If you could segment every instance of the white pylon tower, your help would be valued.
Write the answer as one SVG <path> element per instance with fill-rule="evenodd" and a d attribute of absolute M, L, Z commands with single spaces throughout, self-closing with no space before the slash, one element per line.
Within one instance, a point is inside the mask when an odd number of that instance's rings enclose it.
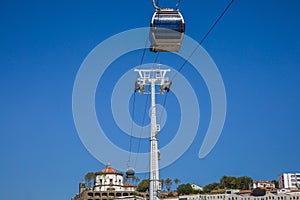
<path fill-rule="evenodd" d="M 157 134 L 160 130 L 160 125 L 156 121 L 156 109 L 155 94 L 164 94 L 165 92 L 169 92 L 170 88 L 172 82 L 165 77 L 166 73 L 170 71 L 170 69 L 137 69 L 134 71 L 138 73 L 140 77 L 136 80 L 135 87 L 135 92 L 138 91 L 142 94 L 151 94 L 151 117 L 150 140 L 150 171 L 149 184 L 150 182 L 149 191 L 149 196 L 150 200 L 156 200 L 160 199 L 161 184 L 159 177 L 159 167 L 158 163 L 159 157 Z M 145 92 L 146 86 L 150 86 L 150 92 Z M 156 93 L 156 86 L 160 87 L 159 93 Z"/>

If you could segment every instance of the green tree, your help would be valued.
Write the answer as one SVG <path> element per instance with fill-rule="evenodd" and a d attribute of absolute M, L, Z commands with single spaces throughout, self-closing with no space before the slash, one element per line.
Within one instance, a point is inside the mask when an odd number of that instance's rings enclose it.
<path fill-rule="evenodd" d="M 222 184 L 214 182 L 214 183 L 209 184 L 205 186 L 204 185 L 203 192 L 206 193 L 210 193 L 215 190 L 223 189 L 224 186 Z"/>
<path fill-rule="evenodd" d="M 238 178 L 231 176 L 223 176 L 220 180 L 220 184 L 221 184 L 227 189 L 236 189 L 236 179 Z"/>
<path fill-rule="evenodd" d="M 242 176 L 237 178 L 232 176 L 223 176 L 220 180 L 220 184 L 224 186 L 227 189 L 240 189 L 245 190 L 249 188 L 249 183 L 250 185 L 253 181 L 251 177 L 246 176 Z"/>
<path fill-rule="evenodd" d="M 227 181 L 227 176 L 222 176 L 220 180 L 220 184 L 221 184 L 225 187 L 226 187 Z"/>
<path fill-rule="evenodd" d="M 192 194 L 194 190 L 193 189 L 191 185 L 189 184 L 182 184 L 177 187 L 177 192 L 179 195 Z"/>
<path fill-rule="evenodd" d="M 172 184 L 172 180 L 168 178 L 165 180 L 165 184 L 168 191 L 169 192 L 171 188 Z"/>
<path fill-rule="evenodd" d="M 145 192 L 149 190 L 149 180 L 147 179 L 145 179 L 141 181 L 138 185 L 136 189 L 137 191 L 141 192 Z"/>
<path fill-rule="evenodd" d="M 253 182 L 252 178 L 246 176 L 243 176 L 236 178 L 236 185 L 235 189 L 239 189 L 244 190 L 249 189 L 249 184 L 251 184 Z"/>
<path fill-rule="evenodd" d="M 279 185 L 277 180 L 273 180 L 270 182 L 274 183 L 275 187 L 275 188 L 279 188 Z"/>

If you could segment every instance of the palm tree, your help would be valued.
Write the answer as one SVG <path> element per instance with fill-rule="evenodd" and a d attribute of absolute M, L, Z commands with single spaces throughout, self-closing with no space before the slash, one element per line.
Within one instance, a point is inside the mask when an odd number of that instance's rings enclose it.
<path fill-rule="evenodd" d="M 175 177 L 174 182 L 176 185 L 176 189 L 178 184 L 180 182 L 181 182 L 178 178 L 176 178 Z"/>
<path fill-rule="evenodd" d="M 168 178 L 165 180 L 166 187 L 168 191 L 169 192 L 171 188 L 172 184 L 172 180 Z"/>
<path fill-rule="evenodd" d="M 88 188 L 92 187 L 92 181 L 94 181 L 95 177 L 96 176 L 94 172 L 89 172 L 85 175 L 85 179 L 88 184 Z"/>
<path fill-rule="evenodd" d="M 163 179 L 160 180 L 161 184 L 161 190 L 163 190 L 165 182 L 165 180 Z"/>

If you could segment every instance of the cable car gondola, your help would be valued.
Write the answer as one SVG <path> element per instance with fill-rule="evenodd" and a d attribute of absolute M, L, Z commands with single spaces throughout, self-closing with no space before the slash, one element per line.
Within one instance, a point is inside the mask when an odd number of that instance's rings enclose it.
<path fill-rule="evenodd" d="M 150 26 L 150 32 L 149 37 L 151 44 L 150 51 L 155 52 L 178 52 L 181 46 L 182 41 L 184 36 L 185 29 L 185 25 L 183 17 L 179 10 L 176 10 L 168 8 L 160 8 L 153 2 L 154 7 L 156 10 L 153 15 Z"/>
<path fill-rule="evenodd" d="M 130 168 L 127 168 L 126 172 L 126 176 L 127 180 L 129 178 L 134 178 L 135 176 L 135 171 L 133 167 L 128 167 Z"/>

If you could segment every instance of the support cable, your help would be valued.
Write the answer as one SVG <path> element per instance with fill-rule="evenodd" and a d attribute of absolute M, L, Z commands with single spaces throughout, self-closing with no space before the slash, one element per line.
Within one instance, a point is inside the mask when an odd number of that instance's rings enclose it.
<path fill-rule="evenodd" d="M 127 162 L 127 166 L 129 164 L 131 160 L 132 148 L 133 129 L 134 122 L 135 106 L 135 102 L 136 96 L 135 92 L 134 92 L 132 108 L 132 115 L 131 126 L 130 135 L 129 152 L 129 157 Z M 146 49 L 148 42 L 148 38 L 146 38 L 145 44 L 142 55 L 139 65 L 139 69 L 141 69 L 144 59 L 146 51 L 147 47 Z M 137 77 L 135 78 L 138 78 L 138 74 Z"/>
<path fill-rule="evenodd" d="M 146 98 L 146 101 L 144 109 L 143 117 L 142 122 L 142 126 L 140 133 L 138 144 L 138 146 L 137 153 L 141 152 L 140 151 L 140 147 L 141 143 L 142 136 L 141 138 L 144 129 L 143 126 L 144 127 L 146 115 L 147 107 L 149 100 L 149 98 L 150 94 L 148 94 Z M 137 156 L 135 160 L 134 168 L 136 168 L 137 160 Z"/>
<path fill-rule="evenodd" d="M 235 0 L 231 0 L 229 3 L 217 19 L 213 24 L 208 31 L 201 40 L 199 44 L 197 46 L 192 52 L 190 55 L 184 62 L 180 67 L 171 80 L 173 80 L 177 75 L 183 68 L 191 58 L 197 50 L 203 43 L 214 28 L 221 19 L 229 9 L 233 3 L 234 1 Z"/>
<path fill-rule="evenodd" d="M 178 0 L 177 4 L 176 2 L 176 10 L 178 10 L 180 3 L 181 0 Z"/>
<path fill-rule="evenodd" d="M 168 91 L 165 95 L 162 107 L 165 108 L 166 103 L 169 92 Z M 162 118 L 164 113 L 163 110 L 162 110 L 160 114 L 159 123 L 160 124 L 161 124 Z"/>
<path fill-rule="evenodd" d="M 171 80 L 172 81 L 183 68 L 191 58 L 197 50 L 203 43 L 214 28 L 221 19 L 229 9 L 233 3 L 234 1 L 235 0 L 231 0 L 224 10 L 223 11 L 210 28 L 201 40 L 200 42 L 197 46 L 192 52 L 190 55 L 184 62 L 180 67 L 179 69 L 174 75 Z M 166 93 L 163 104 L 163 108 L 165 107 L 168 95 L 168 93 Z M 159 123 L 161 124 L 163 113 L 163 109 L 160 114 L 160 116 Z M 178 0 L 178 5 L 180 2 L 180 0 Z"/>
<path fill-rule="evenodd" d="M 131 129 L 130 133 L 131 133 L 130 138 L 130 142 L 129 153 L 130 151 L 128 163 L 130 162 L 132 150 L 132 141 L 133 135 L 132 137 L 133 129 L 134 119 L 135 105 L 135 101 L 136 93 L 134 93 L 133 100 L 132 115 L 132 117 Z"/>

